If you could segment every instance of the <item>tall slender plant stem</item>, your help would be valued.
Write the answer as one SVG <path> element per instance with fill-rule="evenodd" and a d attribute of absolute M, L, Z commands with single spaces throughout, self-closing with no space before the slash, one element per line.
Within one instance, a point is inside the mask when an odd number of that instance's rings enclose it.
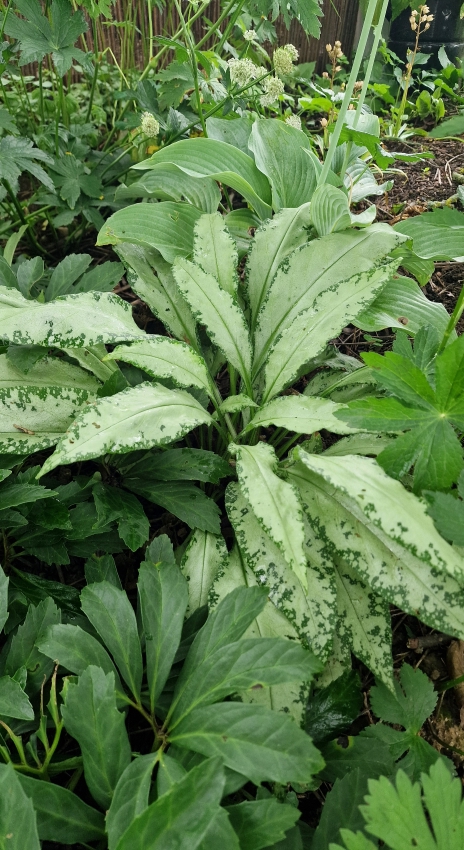
<path fill-rule="evenodd" d="M 340 110 L 330 141 L 324 164 L 318 179 L 318 186 L 324 185 L 327 181 L 328 176 L 348 110 L 364 55 L 371 28 L 375 15 L 378 0 L 370 0 L 369 4 L 367 8 L 359 42 L 354 59 L 352 68 L 346 88 L 345 95 Z"/>
<path fill-rule="evenodd" d="M 464 283 L 456 304 L 447 326 L 441 342 L 437 352 L 437 355 L 444 351 L 449 341 L 450 337 L 461 317 L 464 311 Z"/>
<path fill-rule="evenodd" d="M 190 29 L 185 20 L 179 0 L 174 0 L 181 24 L 184 37 L 189 54 L 191 67 L 194 83 L 196 104 L 199 117 L 202 127 L 204 135 L 206 136 L 207 132 L 201 99 L 201 95 L 198 80 L 198 70 L 195 52 L 195 46 Z"/>
<path fill-rule="evenodd" d="M 201 38 L 197 45 L 197 48 L 201 48 L 201 47 L 217 30 L 221 26 L 222 22 L 226 19 L 237 2 L 237 0 L 230 0 L 230 1 L 217 20 L 208 30 L 206 34 Z M 244 0 L 238 0 L 238 4 L 240 11 L 244 3 Z"/>

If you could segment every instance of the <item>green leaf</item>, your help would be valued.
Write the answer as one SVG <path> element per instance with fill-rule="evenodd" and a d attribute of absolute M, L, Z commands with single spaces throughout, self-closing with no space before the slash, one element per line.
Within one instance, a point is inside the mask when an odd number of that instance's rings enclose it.
<path fill-rule="evenodd" d="M 109 523 L 118 520 L 118 531 L 120 536 L 131 551 L 136 551 L 146 542 L 149 536 L 149 521 L 138 499 L 120 488 L 112 487 L 99 483 L 92 489 L 99 521 L 94 525 L 94 529 L 105 528 Z"/>
<path fill-rule="evenodd" d="M 122 677 L 135 697 L 139 700 L 143 669 L 141 649 L 137 629 L 135 613 L 125 592 L 116 588 L 113 584 L 105 581 L 83 587 L 81 594 L 81 605 L 82 609 L 100 636 L 113 658 Z"/>
<path fill-rule="evenodd" d="M 165 482 L 150 482 L 143 478 L 136 479 L 132 478 L 130 482 L 126 481 L 126 486 L 151 501 L 162 506 L 168 511 L 179 518 L 192 528 L 196 528 L 216 535 L 220 533 L 220 509 L 212 499 L 206 496 L 202 490 L 191 484 L 183 481 Z"/>
<path fill-rule="evenodd" d="M 211 339 L 223 352 L 232 365 L 237 369 L 245 382 L 249 381 L 251 366 L 251 348 L 248 331 L 243 313 L 236 302 L 229 293 L 222 289 L 216 279 L 206 273 L 198 266 L 186 260 L 177 259 L 173 267 L 174 277 L 182 294 L 190 304 L 195 318 L 205 325 Z"/>
<path fill-rule="evenodd" d="M 211 394 L 211 383 L 206 364 L 203 359 L 189 346 L 184 343 L 161 336 L 157 337 L 153 336 L 140 341 L 132 345 L 124 345 L 118 346 L 106 356 L 105 360 L 122 360 L 143 369 L 150 376 L 161 379 L 168 379 L 177 386 L 184 387 L 195 387 Z"/>
<path fill-rule="evenodd" d="M 74 12 L 70 3 L 65 0 L 53 0 L 50 10 L 50 19 L 43 15 L 41 7 L 37 0 L 15 0 L 15 6 L 26 20 L 9 14 L 4 31 L 20 42 L 21 52 L 21 66 L 33 62 L 41 62 L 47 54 L 50 54 L 58 74 L 62 76 L 70 69 L 74 60 L 86 66 L 89 71 L 89 59 L 83 51 L 74 47 L 75 42 L 88 29 L 82 11 Z"/>
<path fill-rule="evenodd" d="M 159 384 L 142 383 L 136 387 L 128 389 L 114 396 L 100 399 L 79 416 L 68 430 L 67 434 L 60 440 L 54 453 L 43 465 L 41 475 L 60 465 L 99 456 L 108 452 L 119 453 L 170 443 L 180 438 L 200 424 L 209 424 L 212 418 L 199 403 L 188 393 L 180 390 L 170 390 Z"/>
<path fill-rule="evenodd" d="M 231 825 L 228 814 L 224 808 L 220 808 L 210 825 L 199 847 L 199 850 L 215 850 L 215 848 L 220 847 L 224 850 L 240 850 L 240 845 L 238 837 Z"/>
<path fill-rule="evenodd" d="M 111 583 L 119 589 L 123 589 L 121 583 L 116 567 L 114 559 L 112 555 L 105 555 L 99 556 L 94 554 L 84 563 L 85 578 L 88 585 L 102 581 L 107 581 Z"/>
<path fill-rule="evenodd" d="M 334 232 L 345 230 L 350 227 L 352 223 L 347 195 L 341 190 L 329 185 L 324 185 L 319 187 L 315 190 L 311 205 L 311 219 L 319 237 L 326 236 Z"/>
<path fill-rule="evenodd" d="M 175 203 L 167 201 L 153 204 L 138 204 L 121 209 L 108 218 L 98 236 L 97 245 L 116 245 L 129 242 L 136 245 L 154 247 L 168 263 L 172 263 L 177 256 L 188 256 L 192 252 L 194 225 L 201 215 L 199 210 L 187 203 Z"/>
<path fill-rule="evenodd" d="M 266 298 L 267 294 L 278 268 L 291 253 L 308 241 L 308 230 L 310 223 L 310 204 L 306 203 L 299 208 L 282 210 L 258 229 L 253 240 L 246 264 L 247 278 L 247 294 L 251 309 L 252 321 L 251 325 L 254 330 L 260 309 Z"/>
<path fill-rule="evenodd" d="M 464 131 L 464 115 L 461 113 L 450 118 L 444 121 L 437 126 L 431 129 L 428 134 L 433 138 L 443 138 L 461 135 Z"/>
<path fill-rule="evenodd" d="M 30 605 L 24 622 L 19 627 L 11 642 L 5 664 L 5 672 L 12 677 L 20 667 L 25 667 L 27 671 L 27 690 L 32 694 L 39 691 L 53 670 L 53 661 L 39 652 L 35 644 L 38 640 L 42 639 L 47 628 L 60 622 L 61 616 L 58 608 L 51 597 L 40 602 L 37 606 Z"/>
<path fill-rule="evenodd" d="M 5 849 L 12 850 L 40 850 L 40 846 L 37 828 L 36 817 L 32 802 L 25 793 L 16 772 L 11 765 L 0 764 L 0 839 Z"/>
<path fill-rule="evenodd" d="M 93 665 L 102 669 L 104 673 L 114 673 L 118 689 L 122 691 L 116 669 L 110 657 L 99 641 L 90 634 L 79 627 L 67 624 L 59 624 L 48 628 L 44 636 L 36 642 L 38 650 L 74 674 L 81 675 L 86 669 L 88 665 Z"/>
<path fill-rule="evenodd" d="M 181 570 L 188 583 L 188 606 L 187 613 L 191 614 L 198 608 L 207 604 L 209 592 L 216 576 L 225 563 L 228 555 L 226 545 L 222 536 L 215 536 L 209 532 L 196 529 L 193 534 L 181 562 Z"/>
<path fill-rule="evenodd" d="M 33 362 L 23 371 L 17 363 L 12 361 L 12 347 L 10 345 L 8 355 L 0 355 L 0 389 L 12 389 L 24 384 L 29 387 L 42 388 L 54 387 L 61 388 L 69 388 L 86 392 L 85 399 L 88 399 L 90 394 L 95 394 L 100 385 L 98 381 L 92 375 L 80 368 L 52 357 L 41 358 L 39 363 Z M 20 351 L 28 346 L 17 346 Z"/>
<path fill-rule="evenodd" d="M 304 536 L 301 505 L 297 494 L 293 487 L 276 474 L 277 459 L 273 448 L 263 443 L 259 443 L 255 446 L 236 446 L 237 467 L 236 468 L 241 490 L 249 502 L 263 529 L 280 549 L 287 563 L 296 574 L 305 589 L 307 589 L 306 558 L 303 548 Z"/>
<path fill-rule="evenodd" d="M 206 138 L 194 138 L 176 142 L 156 152 L 151 159 L 138 164 L 134 167 L 141 170 L 156 169 L 159 163 L 168 162 L 177 166 L 191 176 L 199 178 L 211 177 L 240 193 L 263 220 L 270 216 L 270 190 L 268 180 L 257 168 L 252 158 L 227 143 Z"/>
<path fill-rule="evenodd" d="M 340 421 L 334 417 L 334 413 L 339 410 L 343 410 L 344 406 L 323 398 L 291 395 L 275 399 L 263 406 L 253 417 L 244 430 L 246 432 L 259 427 L 266 427 L 272 424 L 300 434 L 311 434 L 324 428 L 335 433 L 352 433 L 347 425 L 345 430 L 340 430 Z"/>
<path fill-rule="evenodd" d="M 316 690 L 310 697 L 305 715 L 305 729 L 316 744 L 336 737 L 347 730 L 358 716 L 362 706 L 361 682 L 358 671 L 350 670 L 324 688 Z"/>
<path fill-rule="evenodd" d="M 0 633 L 2 629 L 8 618 L 8 590 L 9 580 L 0 565 Z"/>
<path fill-rule="evenodd" d="M 443 493 L 426 491 L 424 494 L 429 502 L 428 513 L 432 518 L 437 529 L 442 536 L 449 542 L 459 546 L 464 546 L 464 505 L 462 500 L 456 498 L 450 493 Z M 459 480 L 462 480 L 463 475 L 462 471 Z"/>
<path fill-rule="evenodd" d="M 82 753 L 85 778 L 90 792 L 98 804 L 105 809 L 109 807 L 117 782 L 130 761 L 130 746 L 124 722 L 124 715 L 116 708 L 116 694 L 114 684 L 114 675 L 110 673 L 106 675 L 101 668 L 89 665 L 80 676 L 77 684 L 68 683 L 62 714 L 66 730 L 79 744 Z"/>
<path fill-rule="evenodd" d="M 195 264 L 201 267 L 205 273 L 213 276 L 221 288 L 234 298 L 237 293 L 238 278 L 236 270 L 238 262 L 237 250 L 234 242 L 225 226 L 223 217 L 217 212 L 210 215 L 204 215 L 197 221 L 194 231 L 194 251 L 193 256 Z"/>
<path fill-rule="evenodd" d="M 19 683 L 9 676 L 2 676 L 0 679 L 0 715 L 6 716 L 28 721 L 34 720 L 34 711 L 27 695 L 21 687 Z"/>
<path fill-rule="evenodd" d="M 239 837 L 241 850 L 259 850 L 270 846 L 283 839 L 286 832 L 294 826 L 300 815 L 299 811 L 292 806 L 278 803 L 274 798 L 244 802 L 237 805 L 226 807 L 232 826 Z"/>
<path fill-rule="evenodd" d="M 132 482 L 132 476 L 137 476 L 166 481 L 183 480 L 192 480 L 213 483 L 217 484 L 223 477 L 231 475 L 231 468 L 225 460 L 213 452 L 200 449 L 181 448 L 183 449 L 169 449 L 162 452 L 146 454 L 138 463 L 131 465 L 130 470 L 125 476 L 125 482 Z"/>
<path fill-rule="evenodd" d="M 298 448 L 297 453 L 301 463 L 288 470 L 289 479 L 299 488 L 312 531 L 314 547 L 329 564 L 338 553 L 364 581 L 387 600 L 416 615 L 420 611 L 421 619 L 442 631 L 464 636 L 464 621 L 462 613 L 462 562 L 458 554 L 440 537 L 427 517 L 425 505 L 399 483 L 386 475 L 374 460 L 357 456 L 332 457 L 310 455 Z"/>
<path fill-rule="evenodd" d="M 31 344 L 60 348 L 79 347 L 103 343 L 113 343 L 125 340 L 134 340 L 142 336 L 132 319 L 130 305 L 113 294 L 94 292 L 63 296 L 48 304 L 27 300 L 18 292 L 0 286 L 0 304 L 1 308 L 0 337 L 14 344 Z"/>
<path fill-rule="evenodd" d="M 38 835 L 41 840 L 68 843 L 77 843 L 101 840 L 105 833 L 104 826 L 104 819 L 102 813 L 83 802 L 76 794 L 58 785 L 30 778 L 18 772 L 18 777 L 24 792 L 32 801 L 37 818 Z"/>
<path fill-rule="evenodd" d="M 376 715 L 384 721 L 402 726 L 407 730 L 414 733 L 418 733 L 426 719 L 433 713 L 438 697 L 430 680 L 420 669 L 415 669 L 404 663 L 400 671 L 400 682 L 394 681 L 394 694 L 381 683 L 372 688 L 370 693 L 372 709 Z"/>
<path fill-rule="evenodd" d="M 69 254 L 57 265 L 53 271 L 45 291 L 46 301 L 50 301 L 59 296 L 66 294 L 70 288 L 86 271 L 92 260 L 90 254 Z"/>
<path fill-rule="evenodd" d="M 270 599 L 289 621 L 289 627 L 295 629 L 298 635 L 318 656 L 325 660 L 329 651 L 336 622 L 336 593 L 333 569 L 320 570 L 318 564 L 314 563 L 308 550 L 307 579 L 308 591 L 306 592 L 294 571 L 288 565 L 278 547 L 264 531 L 249 504 L 236 484 L 230 483 L 226 492 L 226 506 L 229 517 L 234 528 L 237 540 L 246 563 L 256 576 L 258 583 L 267 587 Z"/>
<path fill-rule="evenodd" d="M 164 794 L 133 821 L 116 846 L 116 850 L 164 850 L 168 847 L 180 847 L 184 843 L 188 843 L 189 850 L 197 850 L 211 823 L 218 813 L 225 780 L 223 767 L 219 758 L 214 758 L 203 762 L 194 768 L 181 780 L 173 785 L 169 791 Z"/>
<path fill-rule="evenodd" d="M 138 581 L 138 590 L 146 653 L 147 677 L 150 694 L 150 703 L 152 712 L 165 685 L 180 642 L 188 598 L 188 591 L 186 582 L 177 566 L 173 564 L 161 563 L 158 567 L 147 561 L 141 564 Z"/>
<path fill-rule="evenodd" d="M 108 844 L 109 850 L 115 850 L 119 840 L 132 823 L 134 819 L 143 813 L 148 806 L 152 775 L 153 769 L 158 759 L 158 754 L 149 754 L 138 757 L 127 766 L 118 780 L 109 809 L 106 815 L 106 825 L 108 836 Z"/>
<path fill-rule="evenodd" d="M 284 715 L 256 705 L 247 705 L 231 702 L 196 708 L 181 721 L 169 739 L 175 745 L 202 753 L 207 756 L 220 755 L 226 765 L 248 777 L 256 784 L 266 781 L 275 781 L 283 784 L 310 782 L 313 775 L 323 767 L 323 760 L 305 733 L 300 730 L 294 721 Z"/>
<path fill-rule="evenodd" d="M 156 198 L 162 201 L 172 201 L 179 202 L 184 200 L 201 211 L 208 213 L 214 213 L 218 206 L 221 196 L 216 182 L 210 178 L 197 179 L 187 174 L 175 165 L 166 163 L 157 166 L 155 170 L 147 172 L 136 181 L 127 186 L 123 184 L 119 185 L 115 192 L 115 201 L 124 201 L 142 198 Z"/>
<path fill-rule="evenodd" d="M 257 167 L 268 177 L 272 190 L 272 208 L 277 212 L 283 208 L 297 208 L 311 200 L 317 184 L 317 179 L 321 169 L 320 164 L 316 156 L 311 153 L 311 146 L 308 138 L 303 132 L 292 127 L 280 120 L 263 118 L 256 120 L 253 124 L 248 145 L 254 156 Z"/>
<path fill-rule="evenodd" d="M 418 285 L 410 278 L 394 275 L 382 291 L 375 299 L 366 310 L 361 313 L 353 322 L 356 326 L 368 331 L 377 331 L 387 327 L 394 328 L 407 328 L 408 333 L 416 334 L 422 326 L 429 325 L 435 327 L 442 336 L 449 320 L 448 313 L 443 305 L 428 300 Z M 404 251 L 401 246 L 400 252 Z"/>
<path fill-rule="evenodd" d="M 358 806 L 363 803 L 368 787 L 368 775 L 360 768 L 356 768 L 344 777 L 336 780 L 333 787 L 326 797 L 320 820 L 316 829 L 311 850 L 327 850 L 330 841 L 338 839 L 341 825 L 352 830 L 363 828 L 364 822 Z"/>
<path fill-rule="evenodd" d="M 389 744 L 380 739 L 373 740 L 362 734 L 355 736 L 344 736 L 339 740 L 334 740 L 320 746 L 325 763 L 324 767 L 321 773 L 324 780 L 331 782 L 349 775 L 358 769 L 370 777 L 377 777 L 383 775 L 393 775 L 395 768 L 395 761 L 391 753 Z"/>
<path fill-rule="evenodd" d="M 396 231 L 405 235 L 413 240 L 413 250 L 418 256 L 427 259 L 464 261 L 463 237 L 464 233 L 464 213 L 452 208 L 443 208 L 409 218 L 397 223 L 394 227 Z"/>
<path fill-rule="evenodd" d="M 13 136 L 5 136 L 0 139 L 0 179 L 8 181 L 14 192 L 18 187 L 18 181 L 21 174 L 26 171 L 46 186 L 49 191 L 54 192 L 54 184 L 46 172 L 37 161 L 50 165 L 52 161 L 48 154 L 34 146 L 31 140 L 24 138 L 17 138 Z"/>

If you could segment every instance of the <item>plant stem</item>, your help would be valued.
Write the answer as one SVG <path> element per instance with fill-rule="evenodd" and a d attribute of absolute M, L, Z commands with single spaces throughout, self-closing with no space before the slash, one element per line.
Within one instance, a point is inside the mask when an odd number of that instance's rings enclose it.
<path fill-rule="evenodd" d="M 217 20 L 209 29 L 207 32 L 200 40 L 197 44 L 198 49 L 207 41 L 220 26 L 224 20 L 228 17 L 229 13 L 237 2 L 237 0 L 230 0 L 230 1 Z M 243 7 L 244 0 L 238 0 L 238 5 L 241 11 L 242 5 Z"/>
<path fill-rule="evenodd" d="M 99 70 L 98 45 L 97 36 L 97 32 L 96 23 L 95 19 L 92 19 L 93 29 L 94 48 L 95 66 L 91 87 L 88 107 L 85 121 L 87 122 L 90 120 L 98 76 Z"/>
<path fill-rule="evenodd" d="M 336 150 L 357 79 L 361 65 L 377 6 L 377 0 L 370 0 L 365 17 L 359 42 L 354 59 L 353 64 L 340 110 L 330 141 L 324 164 L 318 179 L 318 186 L 325 185 Z"/>
<path fill-rule="evenodd" d="M 195 45 L 183 14 L 179 0 L 174 0 L 175 5 L 181 22 L 184 37 L 189 54 L 192 73 L 194 81 L 196 105 L 204 135 L 207 136 L 207 131 L 204 117 L 198 80 L 198 68 L 195 53 Z"/>
<path fill-rule="evenodd" d="M 447 345 L 450 337 L 461 317 L 464 311 L 464 285 L 463 285 L 454 309 L 447 326 L 437 352 L 437 356 L 443 352 Z"/>

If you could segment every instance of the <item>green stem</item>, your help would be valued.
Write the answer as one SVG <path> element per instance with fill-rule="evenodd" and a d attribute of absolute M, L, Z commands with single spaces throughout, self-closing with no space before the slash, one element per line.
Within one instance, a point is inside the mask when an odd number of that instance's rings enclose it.
<path fill-rule="evenodd" d="M 444 351 L 448 343 L 450 337 L 461 317 L 464 311 L 464 287 L 463 285 L 454 309 L 447 326 L 441 342 L 437 352 L 437 356 Z"/>
<path fill-rule="evenodd" d="M 359 42 L 354 59 L 353 64 L 340 110 L 330 141 L 324 164 L 318 179 L 318 187 L 326 184 L 328 176 L 348 110 L 363 58 L 377 6 L 377 0 L 370 0 L 366 13 Z"/>
<path fill-rule="evenodd" d="M 96 23 L 95 19 L 92 19 L 93 29 L 94 48 L 95 66 L 91 87 L 88 107 L 85 120 L 87 122 L 90 120 L 98 76 L 99 70 L 98 48 L 97 33 Z"/>
<path fill-rule="evenodd" d="M 207 136 L 207 131 L 204 117 L 198 80 L 198 68 L 195 53 L 195 46 L 191 34 L 184 17 L 179 0 L 174 0 L 174 3 L 177 10 L 182 27 L 184 37 L 189 54 L 192 73 L 194 81 L 196 105 L 204 135 Z"/>
<path fill-rule="evenodd" d="M 230 0 L 230 1 L 217 20 L 209 29 L 207 32 L 197 44 L 197 48 L 200 49 L 203 44 L 207 41 L 220 26 L 224 20 L 228 17 L 229 13 L 237 2 L 237 0 Z M 242 7 L 245 0 L 239 0 L 240 12 Z"/>

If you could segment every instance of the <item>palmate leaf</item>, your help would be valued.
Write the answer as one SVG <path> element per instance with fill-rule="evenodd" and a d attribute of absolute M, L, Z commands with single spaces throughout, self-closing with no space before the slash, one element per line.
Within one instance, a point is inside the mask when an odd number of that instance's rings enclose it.
<path fill-rule="evenodd" d="M 194 262 L 202 268 L 205 273 L 213 276 L 218 282 L 221 288 L 235 298 L 238 284 L 237 270 L 238 259 L 236 246 L 228 230 L 224 225 L 224 219 L 218 212 L 202 216 L 195 225 L 194 234 L 194 251 L 193 256 Z"/>
<path fill-rule="evenodd" d="M 197 609 L 207 604 L 209 591 L 219 571 L 223 568 L 228 556 L 226 544 L 221 535 L 217 536 L 209 532 L 196 529 L 193 534 L 181 562 L 181 570 L 188 583 L 188 613 L 192 614 Z"/>
<path fill-rule="evenodd" d="M 184 343 L 161 336 L 150 336 L 132 345 L 117 346 L 104 360 L 121 360 L 139 367 L 152 377 L 171 380 L 176 386 L 185 387 L 194 387 L 204 390 L 210 395 L 212 391 L 211 384 L 206 364 L 201 356 Z"/>
<path fill-rule="evenodd" d="M 464 546 L 464 505 L 463 501 L 464 489 L 464 472 L 461 472 L 458 482 L 457 492 L 449 493 L 431 492 L 427 490 L 424 494 L 429 503 L 428 512 L 434 522 L 436 527 L 440 533 L 446 540 L 459 546 Z"/>
<path fill-rule="evenodd" d="M 304 540 L 304 533 L 302 517 L 302 508 L 297 494 L 292 486 L 277 475 L 277 458 L 272 447 L 259 442 L 256 446 L 234 446 L 233 450 L 236 454 L 237 462 L 236 469 L 242 493 L 249 502 L 263 529 L 279 547 L 286 561 L 295 573 L 305 589 L 307 589 L 306 558 L 303 550 Z"/>
<path fill-rule="evenodd" d="M 127 243 L 155 248 L 167 262 L 172 263 L 177 256 L 187 256 L 192 252 L 194 226 L 201 214 L 199 210 L 187 203 L 177 203 L 165 201 L 153 204 L 137 204 L 118 211 L 108 218 L 98 236 L 97 245 L 116 245 Z"/>
<path fill-rule="evenodd" d="M 288 471 L 289 479 L 300 489 L 302 500 L 313 534 L 313 545 L 321 557 L 331 562 L 335 555 L 342 557 L 375 592 L 436 628 L 460 636 L 464 634 L 463 599 L 462 583 L 463 575 L 462 559 L 439 535 L 427 517 L 425 505 L 399 483 L 385 474 L 374 460 L 355 456 L 334 457 L 310 455 L 299 448 L 296 453 L 301 461 Z"/>
<path fill-rule="evenodd" d="M 46 187 L 49 191 L 54 192 L 55 188 L 53 182 L 43 168 L 37 161 L 50 165 L 52 160 L 48 154 L 35 147 L 30 140 L 23 138 L 17 138 L 13 136 L 5 136 L 0 139 L 0 180 L 8 180 L 14 192 L 18 185 L 18 179 L 22 172 L 27 171 Z"/>
<path fill-rule="evenodd" d="M 381 683 L 372 688 L 370 694 L 372 708 L 376 716 L 389 723 L 402 726 L 408 731 L 417 734 L 426 720 L 434 711 L 438 698 L 432 683 L 421 670 L 412 668 L 409 664 L 403 664 L 400 671 L 400 682 L 394 681 L 394 692 L 385 688 Z"/>
<path fill-rule="evenodd" d="M 272 13 L 272 20 L 275 20 L 280 13 L 283 16 L 286 27 L 288 28 L 292 19 L 295 18 L 299 20 L 306 33 L 318 39 L 319 38 L 321 25 L 319 20 L 322 15 L 321 4 L 321 0 L 304 0 L 304 2 L 297 2 L 297 0 L 293 0 L 289 3 L 275 2 L 275 0 L 252 0 L 249 6 L 250 13 L 259 17 L 263 15 L 267 16 Z"/>
<path fill-rule="evenodd" d="M 184 391 L 167 389 L 157 384 L 143 383 L 111 397 L 101 399 L 87 408 L 74 422 L 65 436 L 60 441 L 55 452 L 44 464 L 41 475 L 61 464 L 96 457 L 107 452 L 119 453 L 166 444 L 180 438 L 199 424 L 209 424 L 212 418 L 193 397 Z"/>
<path fill-rule="evenodd" d="M 31 62 L 41 62 L 46 54 L 51 54 L 55 67 L 62 77 L 71 67 L 73 60 L 78 61 L 89 69 L 89 59 L 83 51 L 74 47 L 75 41 L 88 29 L 82 11 L 74 12 L 68 0 L 53 0 L 50 10 L 50 20 L 43 15 L 41 6 L 37 0 L 15 0 L 15 6 L 25 20 L 10 14 L 6 20 L 5 33 L 19 40 L 21 48 L 21 64 L 27 64 Z"/>

